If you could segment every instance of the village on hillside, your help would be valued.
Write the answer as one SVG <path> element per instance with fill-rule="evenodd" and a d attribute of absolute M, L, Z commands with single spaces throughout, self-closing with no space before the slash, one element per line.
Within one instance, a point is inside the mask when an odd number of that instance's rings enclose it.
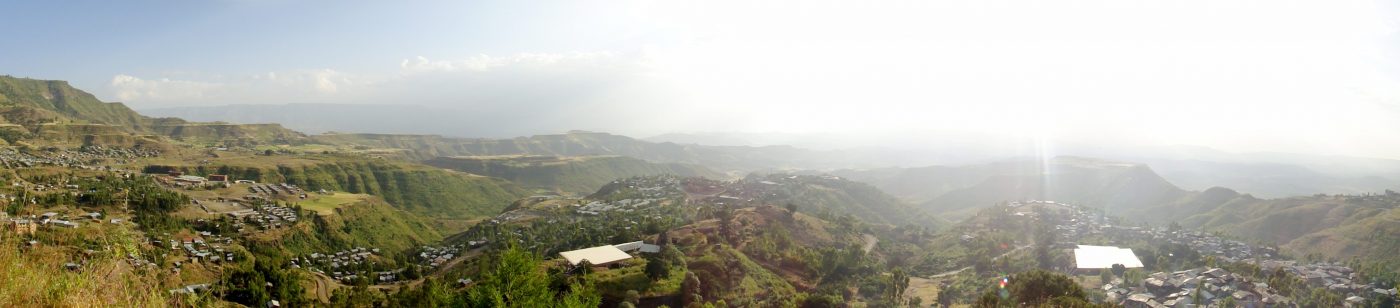
<path fill-rule="evenodd" d="M 1342 296 L 1349 305 L 1359 305 L 1374 297 L 1397 297 L 1396 288 L 1383 288 L 1355 282 L 1357 275 L 1353 269 L 1341 264 L 1324 262 L 1308 263 L 1283 259 L 1279 254 L 1276 247 L 1252 244 L 1206 232 L 1180 229 L 1171 225 L 1151 227 L 1115 223 L 1096 209 L 1052 201 L 1022 201 L 1005 204 L 1013 215 L 1039 220 L 1053 224 L 1057 234 L 1054 247 L 1071 251 L 1076 262 L 1070 273 L 1095 275 L 1112 271 L 1112 279 L 1101 280 L 1100 284 L 1087 286 L 1105 292 L 1104 302 L 1127 307 L 1220 307 L 1231 305 L 1246 307 L 1289 307 L 1298 305 L 1266 282 L 1210 265 L 1247 264 L 1266 274 L 1279 271 L 1305 283 L 1306 287 L 1326 289 Z M 1118 271 L 1143 267 L 1143 261 L 1131 249 L 1096 245 L 1143 242 L 1155 245 L 1180 245 L 1208 260 L 1208 267 L 1190 268 L 1167 272 L 1154 272 L 1142 277 L 1126 277 Z"/>

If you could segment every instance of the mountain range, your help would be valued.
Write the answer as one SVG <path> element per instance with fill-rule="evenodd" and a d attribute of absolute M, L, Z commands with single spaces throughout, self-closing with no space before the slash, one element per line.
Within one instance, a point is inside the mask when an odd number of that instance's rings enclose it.
<path fill-rule="evenodd" d="M 144 116 L 119 103 L 106 103 L 63 82 L 0 76 L 0 121 L 9 130 L 23 136 L 6 138 L 6 142 L 63 141 L 133 145 L 163 137 L 178 140 L 240 140 L 245 143 L 322 143 L 405 149 L 416 159 L 452 169 L 463 169 L 462 156 L 519 155 L 547 155 L 563 157 L 618 156 L 600 161 L 637 160 L 627 166 L 650 166 L 634 170 L 608 164 L 593 183 L 608 177 L 657 172 L 674 172 L 719 177 L 763 170 L 816 170 L 871 184 L 921 209 L 955 221 L 981 208 L 1005 201 L 1035 199 L 1071 202 L 1102 208 L 1110 213 L 1149 222 L 1179 221 L 1185 225 L 1226 231 L 1297 247 L 1308 246 L 1293 241 L 1317 242 L 1321 238 L 1354 239 L 1329 241 L 1335 243 L 1356 242 L 1356 224 L 1384 228 L 1390 224 L 1384 202 L 1356 205 L 1344 197 L 1310 196 L 1319 193 L 1350 193 L 1379 192 L 1396 186 L 1389 174 L 1400 174 L 1400 162 L 1392 160 L 1271 153 L 1235 154 L 1202 148 L 1180 147 L 1139 150 L 1096 150 L 1108 157 L 1133 157 L 1132 163 L 1080 157 L 1018 158 L 955 166 L 869 168 L 870 164 L 856 162 L 870 157 L 851 150 L 814 150 L 778 145 L 704 145 L 691 143 L 653 142 L 604 133 L 576 131 L 563 134 L 501 139 L 443 137 L 434 135 L 364 134 L 331 133 L 308 136 L 274 124 L 254 125 L 191 122 L 176 118 L 155 118 Z M 469 168 L 464 171 L 508 178 L 522 174 L 571 174 L 538 169 L 552 164 L 513 164 L 487 168 Z M 567 176 L 515 178 L 536 187 L 560 187 Z M 1295 220 L 1318 215 L 1329 218 L 1314 224 L 1299 224 Z M 1287 232 L 1265 228 L 1277 224 L 1289 225 Z M 1364 249 L 1346 248 L 1342 252 L 1367 253 Z M 586 192 L 592 184 L 567 189 Z M 678 140 L 680 135 L 656 138 Z M 566 166 L 573 171 L 580 167 L 575 163 Z M 715 142 L 701 138 L 690 142 Z M 677 166 L 692 165 L 678 172 Z"/>

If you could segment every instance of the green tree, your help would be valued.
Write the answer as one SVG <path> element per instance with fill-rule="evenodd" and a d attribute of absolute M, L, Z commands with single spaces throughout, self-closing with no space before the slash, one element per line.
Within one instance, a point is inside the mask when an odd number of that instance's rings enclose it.
<path fill-rule="evenodd" d="M 1124 278 L 1124 275 L 1127 269 L 1123 264 L 1113 264 L 1111 268 L 1112 273 L 1116 276 L 1120 278 Z"/>
<path fill-rule="evenodd" d="M 653 254 L 644 259 L 647 263 L 644 270 L 646 276 L 653 281 L 660 280 L 668 277 L 670 271 L 668 267 L 662 259 L 654 254 Z"/>
<path fill-rule="evenodd" d="M 798 205 L 794 203 L 789 202 L 785 206 L 789 220 L 794 220 L 798 209 Z"/>
<path fill-rule="evenodd" d="M 687 267 L 684 253 L 673 245 L 666 245 L 666 246 L 661 253 L 663 259 L 670 267 L 683 269 Z"/>
<path fill-rule="evenodd" d="M 1057 297 L 1069 297 L 1083 300 L 1086 294 L 1070 277 L 1041 270 L 1033 270 L 1014 275 L 1010 278 L 1009 291 L 1018 299 L 1017 303 L 1023 303 L 1033 306 L 1037 306 Z"/>
<path fill-rule="evenodd" d="M 1036 232 L 1034 237 L 1035 243 L 1034 254 L 1039 268 L 1044 269 L 1053 269 L 1055 261 L 1050 247 L 1055 243 L 1057 231 L 1047 224 L 1041 223 L 1037 223 Z"/>
<path fill-rule="evenodd" d="M 902 300 L 905 292 L 909 285 L 909 276 L 901 269 L 894 269 L 890 277 L 890 283 L 886 294 L 889 301 L 895 305 L 898 306 Z"/>
<path fill-rule="evenodd" d="M 487 262 L 483 262 L 480 279 L 467 293 L 467 301 L 470 306 L 479 307 L 545 307 L 552 306 L 554 297 L 548 287 L 549 280 L 547 276 L 538 266 L 538 259 L 532 254 L 517 247 L 509 247 Z"/>
<path fill-rule="evenodd" d="M 692 272 L 687 272 L 685 278 L 682 283 L 682 296 L 683 304 L 687 305 L 694 303 L 698 303 L 703 301 L 702 292 L 702 287 L 701 282 L 698 277 Z"/>

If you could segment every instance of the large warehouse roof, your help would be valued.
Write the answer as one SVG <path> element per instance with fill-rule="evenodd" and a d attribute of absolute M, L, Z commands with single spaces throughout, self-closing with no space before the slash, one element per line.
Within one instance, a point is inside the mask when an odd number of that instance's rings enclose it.
<path fill-rule="evenodd" d="M 563 257 L 572 265 L 576 265 L 584 260 L 588 260 L 592 265 L 601 265 L 631 258 L 631 256 L 617 247 L 609 245 L 595 247 L 563 252 L 559 254 Z"/>
<path fill-rule="evenodd" d="M 1112 268 L 1112 264 L 1122 264 L 1127 268 L 1139 268 L 1143 267 L 1142 263 L 1131 249 L 1108 246 L 1100 246 L 1078 245 L 1078 248 L 1074 250 L 1076 266 L 1080 269 L 1099 269 Z"/>

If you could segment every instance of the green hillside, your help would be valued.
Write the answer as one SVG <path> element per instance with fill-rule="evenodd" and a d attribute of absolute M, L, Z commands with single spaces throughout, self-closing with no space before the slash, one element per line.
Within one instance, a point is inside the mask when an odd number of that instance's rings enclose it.
<path fill-rule="evenodd" d="M 40 123 L 44 120 L 60 120 L 44 116 L 59 115 L 77 123 L 102 124 L 138 128 L 146 124 L 148 119 L 120 103 L 103 103 L 91 94 L 74 88 L 65 81 L 51 80 L 40 80 L 7 76 L 0 76 L 0 107 L 20 109 L 32 109 L 31 111 L 14 113 L 31 113 L 38 117 L 11 117 L 11 113 L 6 113 L 6 121 L 27 126 Z M 51 115 L 42 111 L 51 111 Z"/>
<path fill-rule="evenodd" d="M 570 194 L 582 195 L 594 192 L 597 188 L 617 179 L 630 177 L 667 174 L 688 177 L 697 177 L 720 178 L 724 175 L 699 166 L 675 163 L 663 164 L 647 162 L 639 159 L 617 156 L 561 157 L 544 156 L 465 156 L 461 157 L 439 157 L 424 162 L 429 165 L 480 175 L 502 178 L 526 187 Z"/>
<path fill-rule="evenodd" d="M 1277 199 L 1259 199 L 1244 195 L 1233 198 L 1198 198 L 1222 203 L 1199 202 L 1194 208 L 1185 208 L 1181 211 L 1156 211 L 1134 217 L 1144 221 L 1154 215 L 1161 221 L 1177 221 L 1184 226 L 1220 232 L 1275 245 L 1296 256 L 1314 255 L 1339 260 L 1362 257 L 1393 262 L 1400 266 L 1400 245 L 1389 235 L 1400 229 L 1400 195 L 1388 194 L 1367 196 L 1323 195 Z M 1177 215 L 1160 214 L 1173 212 Z"/>
<path fill-rule="evenodd" d="M 1059 157 L 1046 162 L 1027 160 L 1005 162 L 968 167 L 976 171 L 958 171 L 958 175 L 950 178 L 970 179 L 972 174 L 981 174 L 982 179 L 971 186 L 950 190 L 922 204 L 923 209 L 940 214 L 946 219 L 957 220 L 968 217 L 978 209 L 1006 201 L 1029 200 L 1049 200 L 1074 203 L 1104 209 L 1110 213 L 1160 205 L 1185 197 L 1189 193 L 1178 188 L 1154 173 L 1146 165 L 1105 161 L 1074 157 Z M 952 181 L 934 181 L 944 183 L 955 183 L 962 180 Z"/>
<path fill-rule="evenodd" d="M 411 163 L 330 155 L 317 155 L 294 158 L 276 157 L 245 157 L 214 160 L 207 164 L 161 164 L 146 166 L 147 172 L 161 172 L 175 170 L 198 175 L 222 174 L 229 175 L 231 179 L 252 180 L 262 183 L 287 183 L 297 185 L 312 191 L 322 190 L 369 194 L 382 197 L 390 204 L 407 211 L 433 219 L 464 219 L 495 214 L 515 200 L 528 194 L 525 190 L 504 180 L 449 171 Z"/>
<path fill-rule="evenodd" d="M 338 251 L 358 247 L 366 247 L 379 248 L 388 253 L 400 253 L 420 245 L 434 243 L 443 238 L 429 223 L 413 214 L 396 209 L 378 198 L 370 198 L 355 203 L 339 207 L 327 215 L 313 214 L 307 219 L 310 223 L 298 224 L 287 230 L 262 237 L 259 243 L 271 247 L 275 247 L 293 255 L 308 254 L 314 252 Z"/>
<path fill-rule="evenodd" d="M 855 181 L 869 183 L 892 195 L 913 203 L 924 203 L 948 192 L 973 186 L 988 179 L 994 173 L 988 172 L 988 168 L 941 166 L 930 166 L 910 168 L 885 168 L 861 170 L 852 170 L 848 169 L 832 171 L 830 174 L 843 177 Z"/>
<path fill-rule="evenodd" d="M 742 194 L 734 194 L 737 198 L 753 198 L 754 202 L 773 205 L 796 204 L 805 212 L 820 213 L 825 212 L 832 216 L 849 214 L 867 222 L 898 225 L 915 224 L 932 227 L 936 229 L 946 225 L 946 221 L 918 208 L 911 206 L 871 185 L 833 177 L 783 174 L 773 174 L 762 176 L 752 176 L 736 184 L 743 187 Z"/>
<path fill-rule="evenodd" d="M 65 81 L 55 80 L 41 80 L 0 75 L 0 124 L 12 124 L 21 126 L 32 134 L 26 135 L 36 141 L 106 145 L 133 146 L 138 134 L 151 134 L 169 137 L 181 140 L 206 142 L 233 141 L 236 145 L 273 142 L 289 142 L 301 139 L 305 136 L 276 124 L 263 124 L 253 125 L 218 123 L 194 123 L 175 118 L 152 118 L 141 115 L 121 103 L 102 102 L 90 93 L 74 88 Z M 11 143 L 17 138 L 10 137 L 5 140 Z"/>
<path fill-rule="evenodd" d="M 678 163 L 699 165 L 720 171 L 745 171 L 796 168 L 819 168 L 838 160 L 823 153 L 786 146 L 747 147 L 743 146 L 710 146 L 668 143 L 653 143 L 624 136 L 584 131 L 573 131 L 563 134 L 541 135 L 504 139 L 458 138 L 428 135 L 362 134 L 342 134 L 332 133 L 310 136 L 315 142 L 336 145 L 360 145 L 375 148 L 392 148 L 408 150 L 410 159 L 430 159 L 435 157 L 468 156 L 528 155 L 557 156 L 594 156 L 611 155 L 631 157 L 657 163 Z"/>

